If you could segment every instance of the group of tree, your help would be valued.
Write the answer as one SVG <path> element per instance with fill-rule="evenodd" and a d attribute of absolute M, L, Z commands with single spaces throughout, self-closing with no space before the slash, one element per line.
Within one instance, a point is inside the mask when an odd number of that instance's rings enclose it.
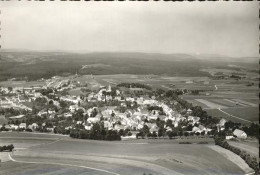
<path fill-rule="evenodd" d="M 104 128 L 104 124 L 100 122 L 101 123 L 95 123 L 91 129 L 92 130 L 78 129 L 80 128 L 72 129 L 70 132 L 70 137 L 75 138 L 82 139 L 99 140 L 107 140 L 111 141 L 116 140 L 121 140 L 121 138 L 119 132 L 115 130 L 106 130 L 108 129 Z"/>
<path fill-rule="evenodd" d="M 163 111 L 163 108 L 158 106 L 150 106 L 150 105 L 147 107 L 148 111 L 156 110 L 161 111 Z"/>
<path fill-rule="evenodd" d="M 248 134 L 246 135 L 252 136 L 258 138 L 259 138 L 259 124 L 254 123 L 250 123 L 252 124 L 248 127 L 249 126 L 245 126 L 241 129 L 244 129 L 242 130 Z"/>
<path fill-rule="evenodd" d="M 69 135 L 70 134 L 70 130 L 68 128 L 66 131 L 65 127 L 61 126 L 58 126 L 54 128 L 54 133 L 57 134 Z"/>
<path fill-rule="evenodd" d="M 18 110 L 11 107 L 12 108 L 0 108 L 0 115 L 5 115 L 7 117 L 16 116 L 21 114 L 25 114 L 27 112 L 24 110 Z"/>
<path fill-rule="evenodd" d="M 140 130 L 139 133 L 136 134 L 136 138 L 157 138 L 169 136 L 167 137 L 170 139 L 178 137 L 181 137 L 185 136 L 183 137 L 194 136 L 204 136 L 205 134 L 205 132 L 204 131 L 200 133 L 199 132 L 193 133 L 195 132 L 179 131 L 167 131 L 167 132 L 163 129 L 161 129 L 159 128 L 158 132 L 152 131 L 154 132 L 149 132 L 148 130 L 148 132 L 144 130 Z"/>
<path fill-rule="evenodd" d="M 215 144 L 220 146 L 231 151 L 236 154 L 240 156 L 249 166 L 250 167 L 255 170 L 255 174 L 259 174 L 259 167 L 258 163 L 257 158 L 238 148 L 231 145 L 229 145 L 229 144 L 223 137 L 215 135 L 217 136 L 214 137 L 215 143 Z"/>
<path fill-rule="evenodd" d="M 116 86 L 118 87 L 122 87 L 131 88 L 129 87 L 134 88 L 140 88 L 148 90 L 152 90 L 152 87 L 151 86 L 139 83 L 121 83 Z"/>
<path fill-rule="evenodd" d="M 36 91 L 39 92 L 43 95 L 45 96 L 49 94 L 54 92 L 53 89 L 49 88 L 45 89 L 41 89 Z"/>
<path fill-rule="evenodd" d="M 6 146 L 7 145 L 1 146 L 0 147 L 0 152 L 6 151 L 10 151 L 11 152 L 14 148 L 13 144 L 8 145 Z"/>

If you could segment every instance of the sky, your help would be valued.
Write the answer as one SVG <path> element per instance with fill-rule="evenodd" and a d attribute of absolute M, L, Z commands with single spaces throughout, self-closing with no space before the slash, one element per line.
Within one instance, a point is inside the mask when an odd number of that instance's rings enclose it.
<path fill-rule="evenodd" d="M 259 35 L 258 2 L 165 2 L 161 1 L 157 2 L 134 2 L 130 1 L 124 2 L 62 2 L 58 1 L 50 2 L 24 1 L 20 2 L 16 1 L 1 1 L 0 4 L 1 13 L 0 17 L 1 23 L 1 47 L 4 49 L 25 49 L 43 51 L 49 51 L 56 50 L 79 52 L 135 52 L 158 53 L 181 53 L 204 54 L 216 54 L 236 57 L 255 56 L 259 56 Z"/>

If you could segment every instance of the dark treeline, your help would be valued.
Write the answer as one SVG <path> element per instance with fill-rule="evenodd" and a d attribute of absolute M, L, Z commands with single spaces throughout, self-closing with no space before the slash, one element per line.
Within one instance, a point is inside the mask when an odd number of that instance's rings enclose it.
<path fill-rule="evenodd" d="M 259 138 L 259 125 L 254 123 L 252 123 L 249 127 L 245 126 L 244 128 L 243 126 L 243 130 L 247 133 L 247 135 L 253 136 L 257 138 Z"/>
<path fill-rule="evenodd" d="M 83 139 L 98 140 L 107 140 L 112 141 L 117 140 L 121 140 L 121 138 L 119 132 L 113 130 L 109 130 L 105 129 L 103 124 L 97 123 L 95 123 L 91 129 L 92 130 L 86 130 L 82 128 L 79 127 L 70 131 L 70 137 L 75 138 Z"/>
<path fill-rule="evenodd" d="M 134 88 L 141 88 L 149 90 L 151 90 L 153 89 L 149 86 L 144 84 L 136 83 L 121 83 L 116 86 L 118 87 L 122 87 L 131 88 L 129 87 Z"/>
<path fill-rule="evenodd" d="M 240 156 L 249 166 L 250 167 L 255 170 L 255 175 L 258 175 L 259 173 L 259 167 L 258 163 L 257 158 L 238 148 L 231 145 L 229 145 L 227 141 L 225 141 L 224 137 L 219 136 L 215 136 L 214 141 L 215 139 L 215 144 L 220 146 L 231 151 L 236 154 Z"/>

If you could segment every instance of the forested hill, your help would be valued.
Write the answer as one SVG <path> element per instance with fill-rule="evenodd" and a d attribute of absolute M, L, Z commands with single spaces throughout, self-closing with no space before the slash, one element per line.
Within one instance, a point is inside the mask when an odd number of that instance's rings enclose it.
<path fill-rule="evenodd" d="M 219 61 L 216 59 L 205 59 L 205 57 L 201 57 L 185 54 L 178 54 L 136 53 L 105 53 L 107 52 L 99 53 L 89 53 L 85 54 L 61 52 L 36 52 L 24 51 L 26 52 L 18 51 L 0 51 L 0 81 L 15 77 L 27 77 L 31 80 L 42 78 L 48 78 L 55 75 L 66 75 L 78 73 L 79 74 L 92 74 L 96 75 L 107 74 L 150 74 L 178 76 L 211 76 L 206 72 L 199 71 L 200 69 L 208 67 L 223 67 L 230 63 L 235 63 L 234 59 L 228 57 Z M 256 64 L 248 63 L 240 63 L 249 66 Z"/>

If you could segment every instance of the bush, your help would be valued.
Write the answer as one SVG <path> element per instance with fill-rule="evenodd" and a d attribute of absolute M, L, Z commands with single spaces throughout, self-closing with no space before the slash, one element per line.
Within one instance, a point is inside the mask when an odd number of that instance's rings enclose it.
<path fill-rule="evenodd" d="M 179 142 L 179 144 L 193 144 L 190 142 Z"/>
<path fill-rule="evenodd" d="M 208 144 L 208 142 L 202 141 L 203 142 L 198 142 L 198 144 Z"/>
<path fill-rule="evenodd" d="M 26 130 L 25 128 L 25 131 L 30 132 L 32 132 L 32 129 L 27 128 Z"/>
<path fill-rule="evenodd" d="M 5 146 L 7 145 L 1 146 L 0 147 L 0 152 L 6 151 L 10 151 L 11 152 L 14 148 L 13 144 L 9 145 Z"/>

